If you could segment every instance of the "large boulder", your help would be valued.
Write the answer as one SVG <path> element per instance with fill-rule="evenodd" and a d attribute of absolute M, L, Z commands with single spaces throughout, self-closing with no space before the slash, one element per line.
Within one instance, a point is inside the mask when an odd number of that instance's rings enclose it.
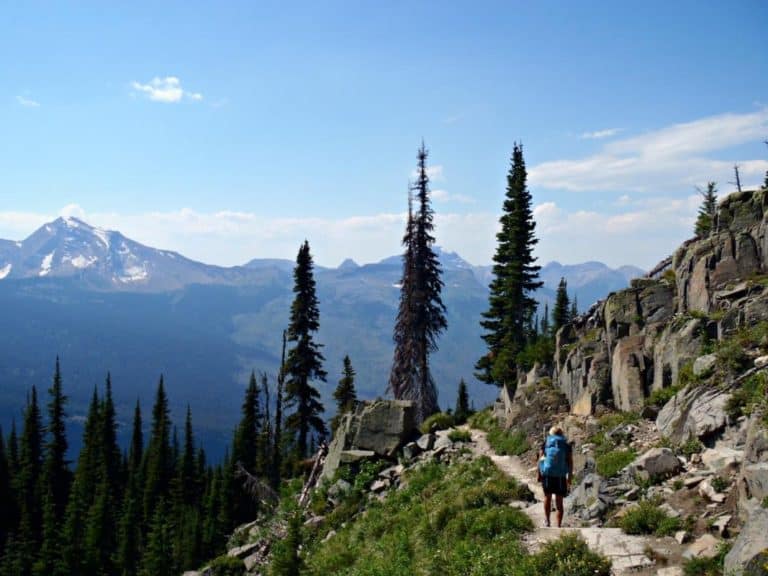
<path fill-rule="evenodd" d="M 639 457 L 628 466 L 628 472 L 633 476 L 638 476 L 647 479 L 661 479 L 676 474 L 682 467 L 680 462 L 674 452 L 668 448 L 653 448 Z"/>
<path fill-rule="evenodd" d="M 568 515 L 572 515 L 586 521 L 596 519 L 602 517 L 614 499 L 605 493 L 606 483 L 602 477 L 594 473 L 588 473 L 579 485 L 574 488 L 566 498 L 564 504 L 565 509 Z"/>
<path fill-rule="evenodd" d="M 724 574 L 739 576 L 744 574 L 746 565 L 756 556 L 765 551 L 768 546 L 768 509 L 756 509 L 751 515 L 738 536 L 735 540 L 731 549 L 724 559 Z"/>
<path fill-rule="evenodd" d="M 711 436 L 725 427 L 727 422 L 725 407 L 730 396 L 729 392 L 701 385 L 683 389 L 667 402 L 660 412 L 656 420 L 656 426 L 661 434 L 676 443 L 681 443 L 692 437 L 703 439 Z"/>
<path fill-rule="evenodd" d="M 354 460 L 359 456 L 392 458 L 398 450 L 413 437 L 415 429 L 415 405 L 409 401 L 387 400 L 378 400 L 358 403 L 353 412 L 346 414 L 341 418 L 329 448 L 323 470 L 323 477 L 329 480 L 333 477 L 340 464 Z"/>

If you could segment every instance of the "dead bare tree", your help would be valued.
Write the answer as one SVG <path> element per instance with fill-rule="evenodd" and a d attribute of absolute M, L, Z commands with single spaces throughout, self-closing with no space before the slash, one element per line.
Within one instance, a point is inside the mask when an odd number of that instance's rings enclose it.
<path fill-rule="evenodd" d="M 238 461 L 235 465 L 235 478 L 241 481 L 246 493 L 258 503 L 271 508 L 275 506 L 279 500 L 278 494 L 269 485 L 250 473 L 243 467 L 242 463 Z"/>
<path fill-rule="evenodd" d="M 735 178 L 735 182 L 730 182 L 728 183 L 736 185 L 738 193 L 742 192 L 741 182 L 740 181 L 739 166 L 736 162 L 734 165 Z"/>

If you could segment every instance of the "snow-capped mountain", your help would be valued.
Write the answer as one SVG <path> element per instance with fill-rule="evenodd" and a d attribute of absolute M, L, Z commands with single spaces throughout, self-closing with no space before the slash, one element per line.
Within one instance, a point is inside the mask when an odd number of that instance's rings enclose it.
<path fill-rule="evenodd" d="M 1 241 L 0 246 L 0 279 L 45 278 L 78 278 L 93 287 L 124 290 L 170 290 L 193 284 L 236 283 L 248 275 L 241 269 L 210 266 L 186 258 L 175 252 L 150 248 L 123 236 L 120 232 L 94 227 L 76 218 L 68 217 L 58 219 L 41 227 L 22 242 Z"/>

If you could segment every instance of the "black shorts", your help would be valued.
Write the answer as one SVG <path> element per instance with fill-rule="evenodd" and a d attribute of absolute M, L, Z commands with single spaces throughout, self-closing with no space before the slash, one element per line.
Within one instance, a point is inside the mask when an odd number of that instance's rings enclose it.
<path fill-rule="evenodd" d="M 566 496 L 568 491 L 567 486 L 566 477 L 552 476 L 542 476 L 542 485 L 543 489 L 546 494 L 554 494 L 560 496 Z"/>

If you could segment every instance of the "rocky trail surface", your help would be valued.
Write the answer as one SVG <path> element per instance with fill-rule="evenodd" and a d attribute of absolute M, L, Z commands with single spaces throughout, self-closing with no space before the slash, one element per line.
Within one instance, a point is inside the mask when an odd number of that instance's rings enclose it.
<path fill-rule="evenodd" d="M 525 539 L 526 546 L 532 551 L 537 550 L 542 544 L 555 539 L 565 531 L 578 532 L 592 549 L 601 553 L 611 560 L 614 574 L 618 576 L 629 574 L 657 574 L 671 576 L 683 573 L 678 567 L 659 567 L 651 556 L 671 560 L 680 558 L 680 547 L 673 538 L 659 538 L 647 536 L 635 536 L 624 534 L 620 528 L 611 528 L 594 526 L 588 527 L 577 526 L 578 521 L 565 516 L 563 528 L 547 528 L 545 524 L 543 504 L 544 495 L 533 470 L 529 469 L 519 457 L 498 455 L 493 450 L 487 441 L 485 432 L 475 429 L 470 429 L 472 440 L 471 449 L 477 456 L 488 456 L 502 472 L 529 486 L 537 501 L 523 509 L 533 521 L 535 528 Z M 554 511 L 551 516 L 552 523 L 556 523 L 556 516 Z"/>

